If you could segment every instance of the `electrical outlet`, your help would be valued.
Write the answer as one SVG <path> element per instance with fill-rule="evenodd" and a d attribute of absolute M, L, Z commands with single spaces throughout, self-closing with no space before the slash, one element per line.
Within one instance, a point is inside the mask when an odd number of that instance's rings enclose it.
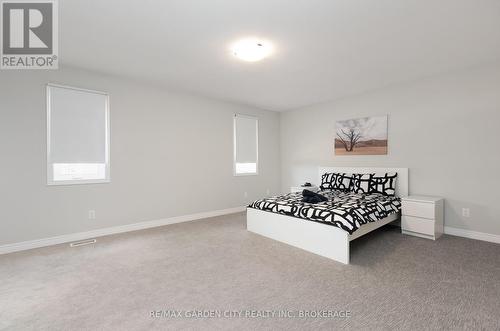
<path fill-rule="evenodd" d="M 97 217 L 96 216 L 95 210 L 89 210 L 88 213 L 88 218 L 89 220 L 93 220 Z"/>
<path fill-rule="evenodd" d="M 248 197 L 248 193 L 246 190 L 244 193 L 244 197 L 247 198 Z"/>
<path fill-rule="evenodd" d="M 469 218 L 470 216 L 470 209 L 468 208 L 462 208 L 462 216 L 465 218 Z"/>
<path fill-rule="evenodd" d="M 266 191 L 266 195 L 270 195 L 270 190 L 269 187 Z"/>

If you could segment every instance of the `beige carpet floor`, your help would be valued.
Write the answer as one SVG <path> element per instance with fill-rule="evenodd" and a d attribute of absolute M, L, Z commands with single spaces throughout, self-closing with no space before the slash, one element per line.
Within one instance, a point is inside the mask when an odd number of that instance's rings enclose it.
<path fill-rule="evenodd" d="M 244 213 L 200 221 L 173 225 L 121 235 L 99 238 L 96 245 L 73 248 L 63 245 L 0 256 L 0 330 L 253 330 L 306 330 L 341 329 L 370 330 L 481 329 L 500 330 L 500 245 L 444 235 L 437 242 L 399 234 L 397 227 L 385 227 L 352 242 L 351 265 L 343 265 L 287 245 L 247 232 Z M 200 313 L 222 314 L 222 317 L 195 318 Z M 318 310 L 330 316 L 303 317 L 300 313 L 318 314 Z M 228 316 L 240 311 L 250 317 Z M 271 311 L 279 311 L 283 315 L 271 317 Z M 151 316 L 151 311 L 159 311 L 159 316 Z M 347 310 L 350 317 L 340 317 Z"/>

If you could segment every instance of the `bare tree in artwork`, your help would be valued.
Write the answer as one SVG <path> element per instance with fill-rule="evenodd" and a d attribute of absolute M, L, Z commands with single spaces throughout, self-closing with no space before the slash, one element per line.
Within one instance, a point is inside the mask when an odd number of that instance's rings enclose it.
<path fill-rule="evenodd" d="M 347 154 L 369 155 L 372 154 L 387 154 L 387 116 L 382 116 L 380 117 L 370 117 L 353 119 L 347 120 L 337 121 L 336 127 L 335 152 L 340 155 Z"/>
<path fill-rule="evenodd" d="M 362 136 L 360 132 L 353 128 L 352 128 L 347 132 L 346 132 L 342 129 L 340 129 L 340 133 L 337 133 L 338 138 L 340 139 L 344 147 L 347 152 L 352 152 L 355 146 L 358 142 Z"/>

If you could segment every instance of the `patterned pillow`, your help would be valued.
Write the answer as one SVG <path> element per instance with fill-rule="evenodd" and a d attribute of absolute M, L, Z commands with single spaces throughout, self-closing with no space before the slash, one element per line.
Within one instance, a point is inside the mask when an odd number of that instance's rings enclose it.
<path fill-rule="evenodd" d="M 335 173 L 334 176 L 332 186 L 332 190 L 348 191 L 350 187 L 351 183 L 351 179 L 352 175 L 351 174 L 341 173 Z"/>
<path fill-rule="evenodd" d="M 351 184 L 349 190 L 355 193 L 370 193 L 371 181 L 373 174 L 354 174 L 352 175 Z"/>
<path fill-rule="evenodd" d="M 332 186 L 334 179 L 333 180 L 334 173 L 325 173 L 322 175 L 320 189 L 324 190 L 325 189 L 332 189 Z"/>
<path fill-rule="evenodd" d="M 348 191 L 350 186 L 351 180 L 351 175 L 344 173 L 324 173 L 322 177 L 320 188 L 322 189 Z"/>
<path fill-rule="evenodd" d="M 391 172 L 392 173 L 378 174 L 373 174 L 370 187 L 370 193 L 380 193 L 387 196 L 395 196 L 396 183 L 397 177 L 397 173 Z"/>

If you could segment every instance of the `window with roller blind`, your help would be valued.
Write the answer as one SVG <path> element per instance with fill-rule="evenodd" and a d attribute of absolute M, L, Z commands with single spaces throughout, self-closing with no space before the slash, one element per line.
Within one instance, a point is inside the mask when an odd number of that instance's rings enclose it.
<path fill-rule="evenodd" d="M 258 174 L 258 118 L 249 116 L 236 114 L 234 116 L 234 162 L 233 166 L 234 170 L 234 175 L 254 175 Z"/>
<path fill-rule="evenodd" d="M 48 185 L 57 185 L 103 183 L 110 182 L 110 169 L 109 156 L 110 152 L 109 139 L 109 98 L 107 93 L 71 87 L 49 84 L 47 88 L 47 169 Z"/>

